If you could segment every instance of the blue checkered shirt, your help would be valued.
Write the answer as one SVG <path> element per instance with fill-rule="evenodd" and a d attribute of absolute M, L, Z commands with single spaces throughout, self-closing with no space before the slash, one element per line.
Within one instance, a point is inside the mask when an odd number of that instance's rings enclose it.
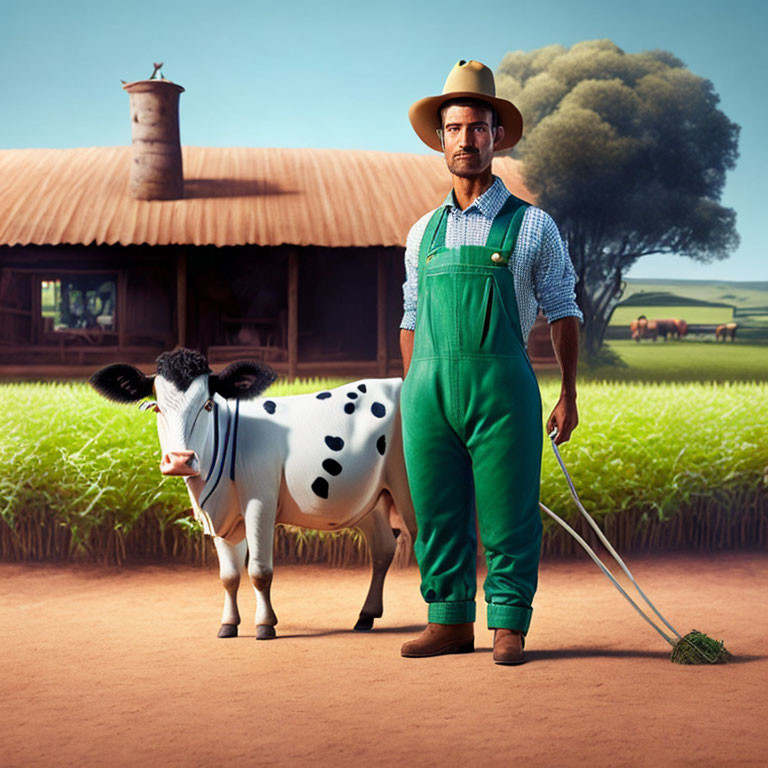
<path fill-rule="evenodd" d="M 567 251 L 567 246 L 551 217 L 539 208 L 531 206 L 525 212 L 513 255 L 508 264 L 513 274 L 522 334 L 526 342 L 540 307 L 550 323 L 566 316 L 574 316 L 582 320 L 583 316 L 576 303 L 574 290 L 576 276 Z M 499 177 L 494 177 L 493 185 L 464 210 L 459 209 L 452 190 L 442 205 L 449 208 L 446 231 L 446 247 L 457 247 L 461 245 L 485 245 L 493 220 L 510 194 Z M 418 263 L 421 240 L 434 210 L 415 223 L 407 236 L 405 256 L 406 280 L 403 286 L 404 312 L 400 327 L 407 330 L 415 330 L 418 292 Z"/>

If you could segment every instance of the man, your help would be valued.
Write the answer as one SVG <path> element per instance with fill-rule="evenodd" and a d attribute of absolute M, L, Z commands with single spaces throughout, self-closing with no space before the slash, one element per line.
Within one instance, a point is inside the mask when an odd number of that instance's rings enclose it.
<path fill-rule="evenodd" d="M 413 128 L 427 145 L 443 152 L 453 179 L 453 189 L 441 207 L 423 217 L 411 229 L 407 242 L 401 346 L 406 376 L 401 397 L 405 456 L 418 525 L 415 551 L 422 577 L 421 592 L 428 605 L 428 626 L 418 638 L 402 645 L 401 654 L 413 658 L 474 650 L 476 558 L 475 508 L 489 572 L 484 585 L 489 628 L 494 628 L 494 661 L 499 664 L 522 663 L 524 638 L 529 626 L 537 580 L 542 523 L 538 506 L 542 436 L 540 395 L 525 347 L 539 305 L 550 323 L 552 340 L 562 373 L 561 396 L 547 422 L 547 431 L 558 430 L 556 442 L 566 442 L 578 422 L 575 383 L 580 312 L 574 299 L 574 272 L 556 225 L 546 213 L 515 198 L 491 171 L 493 152 L 513 146 L 522 134 L 522 117 L 512 102 L 496 98 L 492 71 L 476 61 L 460 61 L 451 71 L 441 95 L 418 100 L 408 112 Z"/>

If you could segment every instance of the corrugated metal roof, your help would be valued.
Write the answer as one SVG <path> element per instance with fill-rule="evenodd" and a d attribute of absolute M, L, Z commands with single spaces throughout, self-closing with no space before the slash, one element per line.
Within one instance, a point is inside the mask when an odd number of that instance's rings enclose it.
<path fill-rule="evenodd" d="M 50 244 L 181 244 L 226 246 L 243 244 L 344 246 L 403 245 L 410 226 L 428 210 L 440 204 L 450 188 L 450 178 L 443 157 L 348 150 L 182 147 L 186 198 L 172 201 L 139 201 L 129 196 L 130 147 L 96 147 L 79 149 L 0 150 L 0 245 Z M 519 164 L 510 158 L 496 158 L 493 168 L 515 195 L 531 200 L 521 181 Z"/>

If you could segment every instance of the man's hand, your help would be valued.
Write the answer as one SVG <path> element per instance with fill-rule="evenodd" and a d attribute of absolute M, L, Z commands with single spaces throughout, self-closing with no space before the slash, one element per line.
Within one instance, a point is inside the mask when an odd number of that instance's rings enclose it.
<path fill-rule="evenodd" d="M 546 429 L 549 436 L 553 429 L 557 428 L 557 434 L 554 441 L 557 446 L 568 441 L 572 432 L 578 424 L 578 412 L 575 395 L 571 396 L 563 394 L 558 401 L 547 421 Z"/>

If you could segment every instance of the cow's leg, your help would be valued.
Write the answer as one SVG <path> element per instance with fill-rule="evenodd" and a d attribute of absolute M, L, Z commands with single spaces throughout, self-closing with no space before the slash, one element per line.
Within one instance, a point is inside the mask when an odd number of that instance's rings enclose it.
<path fill-rule="evenodd" d="M 231 544 L 219 536 L 215 536 L 214 541 L 219 561 L 220 580 L 225 590 L 224 605 L 218 637 L 223 638 L 237 637 L 240 617 L 237 605 L 237 593 L 240 582 L 240 573 L 245 562 L 246 542 L 244 538 L 239 543 Z"/>
<path fill-rule="evenodd" d="M 388 492 L 384 492 L 380 496 L 373 510 L 357 524 L 367 539 L 372 559 L 372 578 L 367 596 L 354 629 L 359 630 L 369 630 L 373 628 L 374 619 L 383 616 L 383 586 L 385 577 L 393 558 L 396 546 L 396 540 L 389 522 L 389 510 L 391 499 Z"/>
<path fill-rule="evenodd" d="M 279 622 L 271 605 L 270 592 L 273 574 L 273 555 L 276 505 L 252 499 L 247 502 L 245 515 L 246 533 L 249 555 L 248 572 L 255 591 L 257 603 L 255 618 L 256 630 L 256 639 L 261 640 L 274 638 L 276 634 L 274 627 Z"/>

